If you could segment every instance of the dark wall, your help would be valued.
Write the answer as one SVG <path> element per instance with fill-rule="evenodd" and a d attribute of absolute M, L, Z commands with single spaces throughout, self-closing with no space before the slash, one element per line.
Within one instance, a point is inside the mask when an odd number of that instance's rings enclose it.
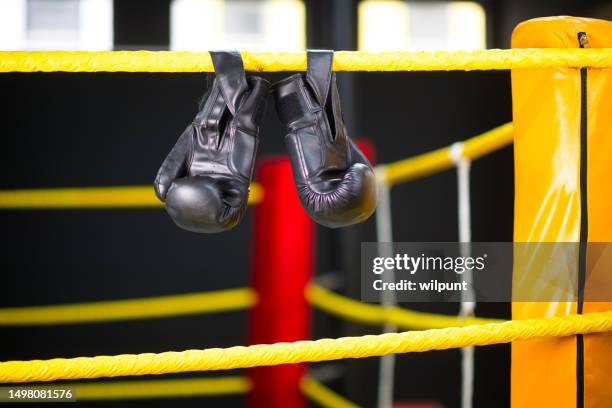
<path fill-rule="evenodd" d="M 124 0 L 114 2 L 114 41 L 116 49 L 167 49 L 169 44 L 170 28 L 169 10 L 170 0 Z"/>
<path fill-rule="evenodd" d="M 74 186 L 150 184 L 164 156 L 195 112 L 197 99 L 204 91 L 204 74 L 68 74 L 0 74 L 0 87 L 10 103 L 0 114 L 5 130 L 5 155 L 0 164 L 0 189 Z M 160 295 L 249 285 L 252 207 L 243 223 L 233 231 L 217 235 L 197 235 L 177 229 L 163 210 L 45 211 L 0 211 L 5 240 L 1 251 L 3 276 L 0 306 L 47 304 Z M 433 73 L 343 73 L 340 79 L 345 115 L 353 136 L 373 139 L 380 163 L 398 160 L 461 140 L 512 120 L 509 72 L 437 72 Z M 246 340 L 246 314 L 239 313 L 98 325 L 0 329 L 2 360 L 174 350 L 243 344 Z M 394 239 L 398 241 L 453 241 L 457 239 L 455 172 L 449 171 L 393 188 Z M 512 240 L 513 164 L 511 147 L 474 162 L 472 174 L 473 239 L 477 241 L 508 241 Z M 447 407 L 457 407 L 460 379 L 458 350 L 398 356 L 396 397 L 400 400 L 439 400 Z M 168 1 L 130 1 L 115 2 L 115 35 L 118 48 L 168 48 Z M 319 228 L 318 275 L 338 270 L 342 290 L 354 296 L 359 293 L 355 274 L 360 242 L 375 240 L 373 221 L 340 232 Z M 488 14 L 491 46 L 507 47 L 508 35 L 516 22 L 539 15 L 582 14 L 594 9 L 597 1 L 483 1 Z M 346 35 L 337 27 L 354 27 L 356 1 L 317 1 L 308 1 L 309 47 L 348 49 L 354 48 L 354 31 Z M 509 346 L 477 349 L 476 407 L 509 406 Z M 349 381 L 335 381 L 336 388 L 365 406 L 374 406 L 377 358 L 342 363 Z M 259 155 L 283 154 L 282 133 L 273 106 L 268 106 Z M 373 328 L 342 324 L 317 312 L 314 338 L 376 332 Z M 242 398 L 208 400 L 190 399 L 164 402 L 169 406 L 241 406 Z M 508 304 L 480 304 L 479 315 L 509 317 Z M 456 304 L 405 305 L 432 311 L 456 313 Z M 272 82 L 286 74 L 264 74 Z M 119 406 L 152 405 L 144 402 L 115 405 Z"/>

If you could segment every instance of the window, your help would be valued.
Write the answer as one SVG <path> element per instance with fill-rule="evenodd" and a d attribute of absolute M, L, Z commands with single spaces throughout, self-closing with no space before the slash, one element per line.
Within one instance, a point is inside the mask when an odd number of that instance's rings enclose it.
<path fill-rule="evenodd" d="M 54 1 L 38 0 L 27 0 L 27 7 L 26 33 L 28 41 L 49 41 L 47 40 L 74 42 L 78 41 L 79 35 L 79 4 L 78 0 L 58 0 Z"/>
<path fill-rule="evenodd" d="M 113 11 L 112 0 L 1 0 L 0 5 L 0 49 L 5 50 L 109 50 L 113 48 Z"/>
<path fill-rule="evenodd" d="M 174 50 L 183 50 L 200 51 L 220 49 L 257 50 L 274 51 L 287 51 L 304 50 L 306 41 L 305 24 L 305 6 L 301 0 L 173 0 L 171 5 L 170 48 Z"/>
<path fill-rule="evenodd" d="M 486 35 L 485 14 L 482 6 L 475 2 L 459 1 L 434 1 L 430 2 L 387 0 L 364 0 L 359 5 L 358 15 L 359 21 L 359 49 L 371 51 L 396 50 L 467 50 L 484 49 L 486 45 Z"/>

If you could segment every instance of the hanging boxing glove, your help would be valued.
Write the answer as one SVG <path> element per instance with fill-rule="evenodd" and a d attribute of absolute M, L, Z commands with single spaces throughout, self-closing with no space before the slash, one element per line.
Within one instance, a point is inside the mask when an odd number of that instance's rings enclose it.
<path fill-rule="evenodd" d="M 286 127 L 285 141 L 292 165 L 293 174 L 299 197 L 303 206 L 312 218 L 318 223 L 331 228 L 343 227 L 364 221 L 374 212 L 377 204 L 377 188 L 374 172 L 369 162 L 348 136 L 341 114 L 340 103 L 335 75 L 332 71 L 333 51 L 307 51 L 307 73 L 294 75 L 274 85 L 272 91 L 280 120 Z"/>
<path fill-rule="evenodd" d="M 178 226 L 189 231 L 208 233 L 225 231 L 237 225 L 243 217 L 246 210 L 250 183 L 252 178 L 255 157 L 258 145 L 258 136 L 269 86 L 268 81 L 258 77 L 246 78 L 241 57 L 238 52 L 210 52 L 215 71 L 215 78 L 207 94 L 203 99 L 199 111 L 192 122 L 181 135 L 161 166 L 154 183 L 156 193 L 159 199 L 166 203 L 166 210 Z"/>

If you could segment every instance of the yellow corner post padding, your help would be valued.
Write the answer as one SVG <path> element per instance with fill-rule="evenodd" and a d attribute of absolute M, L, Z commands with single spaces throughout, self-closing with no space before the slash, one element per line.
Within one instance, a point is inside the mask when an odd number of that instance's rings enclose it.
<path fill-rule="evenodd" d="M 256 301 L 256 294 L 252 288 L 238 288 L 209 292 L 200 292 L 147 298 L 79 303 L 59 305 L 21 307 L 0 309 L 0 326 L 50 325 L 63 324 L 88 323 L 169 317 L 176 316 L 219 312 L 246 309 L 254 305 Z"/>
<path fill-rule="evenodd" d="M 612 110 L 612 69 L 588 68 L 584 70 L 561 66 L 553 69 L 512 70 L 513 117 L 515 129 L 515 210 L 514 241 L 522 242 L 610 242 L 612 238 L 610 179 L 612 172 L 612 128 L 610 117 Z M 612 344 L 612 333 L 585 336 L 579 341 L 577 337 L 520 342 L 512 344 L 511 399 L 513 408 L 544 406 L 567 408 L 582 405 L 586 408 L 612 406 L 612 360 L 609 355 Z M 563 16 L 532 19 L 518 25 L 512 34 L 512 46 L 518 49 L 536 47 L 551 47 L 578 50 L 582 45 L 594 50 L 612 47 L 612 21 Z M 568 290 L 575 294 L 576 287 L 573 268 L 580 264 L 578 253 L 574 262 L 557 260 L 556 264 L 545 254 L 538 258 L 515 250 L 513 282 L 520 282 L 520 292 L 529 290 L 531 298 L 551 299 L 551 288 L 557 294 Z M 594 247 L 589 246 L 585 252 L 584 273 L 585 277 L 583 313 L 612 310 L 611 302 L 589 302 L 589 291 L 597 287 L 609 287 L 609 269 L 597 268 L 596 264 L 605 265 Z M 578 302 L 515 302 L 512 306 L 512 318 L 519 319 L 569 315 L 578 311 Z M 579 33 L 585 33 L 588 44 L 579 42 Z M 547 257 L 546 267 L 541 266 Z"/>
<path fill-rule="evenodd" d="M 612 311 L 596 313 L 486 324 L 481 325 L 428 330 L 344 338 L 232 347 L 223 349 L 218 348 L 149 354 L 85 357 L 65 359 L 59 358 L 50 360 L 10 361 L 0 363 L 0 383 L 14 383 L 138 375 L 149 375 L 199 371 L 223 370 L 306 362 L 313 362 L 352 358 L 363 358 L 397 353 L 420 352 L 472 346 L 477 346 L 548 337 L 556 337 L 608 331 L 612 330 Z"/>
<path fill-rule="evenodd" d="M 493 50 L 414 52 L 401 51 L 393 52 L 342 51 L 335 52 L 333 70 L 338 71 L 437 71 L 460 70 L 487 70 L 558 67 L 579 67 L 584 66 L 604 68 L 612 66 L 612 49 L 577 50 L 573 49 L 512 49 L 508 50 L 492 49 Z M 210 72 L 214 71 L 209 52 L 153 51 L 112 51 L 90 52 L 44 51 L 18 52 L 0 52 L 0 72 Z M 301 71 L 306 70 L 306 52 L 241 52 L 246 70 L 258 72 Z"/>

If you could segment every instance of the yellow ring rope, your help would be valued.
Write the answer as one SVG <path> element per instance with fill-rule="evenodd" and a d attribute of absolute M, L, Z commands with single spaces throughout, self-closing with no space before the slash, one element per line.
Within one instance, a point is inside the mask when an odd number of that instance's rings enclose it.
<path fill-rule="evenodd" d="M 478 346 L 548 337 L 558 337 L 608 331 L 612 330 L 612 311 L 587 314 L 504 322 L 462 327 L 458 327 L 344 338 L 232 347 L 223 349 L 218 348 L 149 354 L 85 357 L 67 359 L 59 358 L 50 360 L 10 361 L 0 363 L 0 382 L 10 383 L 140 375 L 162 374 L 197 371 L 223 370 L 261 366 L 380 356 L 395 353 L 420 352 L 472 346 Z"/>
<path fill-rule="evenodd" d="M 95 208 L 99 209 L 110 208 L 155 208 L 164 206 L 155 195 L 152 186 L 95 187 L 65 188 L 0 190 L 0 209 L 66 209 Z M 257 183 L 251 183 L 248 201 L 250 205 L 259 203 L 263 197 L 263 188 Z"/>
<path fill-rule="evenodd" d="M 142 380 L 87 382 L 63 382 L 40 386 L 36 388 L 65 389 L 73 389 L 76 401 L 151 399 L 191 397 L 203 397 L 242 394 L 250 392 L 252 388 L 252 384 L 249 378 L 244 376 L 227 376 L 223 377 L 197 378 L 151 379 Z M 312 377 L 306 376 L 300 382 L 300 389 L 305 396 L 325 408 L 357 408 L 359 407 L 336 393 L 325 385 Z"/>
<path fill-rule="evenodd" d="M 160 207 L 164 206 L 155 196 L 151 186 L 128 186 L 124 187 L 94 187 L 72 188 L 33 189 L 13 190 L 0 190 L 0 209 L 53 209 L 104 208 L 137 208 Z M 444 148 L 377 167 L 384 170 L 383 180 L 392 185 L 408 181 L 451 168 L 454 164 L 450 156 L 450 146 Z M 473 160 L 506 146 L 512 143 L 512 124 L 508 123 L 473 137 L 463 142 L 464 149 L 462 154 Z M 263 197 L 264 192 L 262 186 L 257 183 L 252 183 L 250 188 L 249 201 L 251 205 L 259 203 Z"/>
<path fill-rule="evenodd" d="M 489 70 L 531 68 L 576 67 L 586 66 L 600 68 L 612 67 L 612 49 L 493 49 L 476 51 L 390 52 L 336 51 L 334 58 L 334 71 L 437 71 L 460 70 Z M 58 51 L 47 52 L 43 51 L 25 52 L 0 52 L 0 72 L 59 72 L 209 72 L 214 71 L 209 52 L 129 51 L 76 52 Z M 242 52 L 245 69 L 258 72 L 303 71 L 306 67 L 306 52 Z"/>
<path fill-rule="evenodd" d="M 391 185 L 405 182 L 433 174 L 454 167 L 454 162 L 451 157 L 451 147 L 447 146 L 433 151 L 391 163 L 382 166 L 384 175 L 382 179 Z M 507 123 L 462 142 L 463 144 L 463 149 L 462 153 L 464 157 L 474 160 L 511 144 L 513 140 L 513 127 L 512 123 Z"/>
<path fill-rule="evenodd" d="M 146 298 L 57 305 L 8 308 L 0 309 L 0 326 L 45 325 L 88 323 L 158 318 L 207 313 L 213 313 L 251 308 L 256 302 L 256 293 L 250 288 L 239 288 L 210 292 L 201 292 Z"/>
<path fill-rule="evenodd" d="M 153 379 L 137 381 L 119 381 L 84 383 L 58 383 L 48 386 L 54 388 L 70 388 L 74 390 L 77 401 L 96 400 L 114 400 L 170 398 L 243 394 L 248 393 L 252 388 L 250 380 L 242 376 L 226 376 L 228 377 L 206 378 Z"/>
<path fill-rule="evenodd" d="M 380 326 L 384 324 L 392 324 L 404 330 L 421 330 L 443 328 L 452 326 L 456 327 L 503 322 L 503 320 L 473 317 L 462 319 L 455 316 L 422 312 L 396 307 L 383 307 L 379 305 L 363 303 L 348 297 L 337 294 L 325 288 L 315 284 L 310 284 L 306 289 L 306 297 L 311 305 L 332 315 L 351 321 L 364 324 Z"/>
<path fill-rule="evenodd" d="M 359 408 L 358 406 L 332 390 L 323 384 L 311 377 L 305 376 L 300 382 L 300 388 L 303 394 L 318 405 L 325 408 Z"/>
<path fill-rule="evenodd" d="M 250 288 L 238 288 L 208 292 L 202 292 L 146 298 L 41 306 L 34 306 L 10 308 L 0 308 L 0 326 L 21 326 L 95 323 L 160 318 L 248 309 L 256 303 L 256 293 Z M 310 284 L 305 291 L 306 298 L 311 305 L 336 316 L 359 323 L 378 326 L 387 323 L 391 323 L 405 330 L 418 330 L 503 322 L 497 319 L 475 318 L 460 319 L 455 316 L 414 311 L 398 307 L 388 308 L 373 304 L 367 304 L 333 292 L 316 284 Z"/>

